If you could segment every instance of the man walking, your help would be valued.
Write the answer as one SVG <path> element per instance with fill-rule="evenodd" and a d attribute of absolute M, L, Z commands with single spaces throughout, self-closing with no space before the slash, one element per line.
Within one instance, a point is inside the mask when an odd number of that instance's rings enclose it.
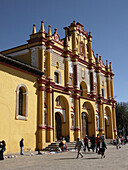
<path fill-rule="evenodd" d="M 83 145 L 82 141 L 78 138 L 80 137 L 78 137 L 76 143 L 75 150 L 77 148 L 78 153 L 77 151 L 77 157 L 75 158 L 79 158 L 79 156 L 80 154 L 82 158 L 83 156 L 83 154 L 81 152 L 81 148 Z"/>
<path fill-rule="evenodd" d="M 88 144 L 89 138 L 88 140 L 88 135 L 86 135 L 84 139 L 84 152 L 85 152 L 87 147 L 88 151 L 90 151 Z"/>

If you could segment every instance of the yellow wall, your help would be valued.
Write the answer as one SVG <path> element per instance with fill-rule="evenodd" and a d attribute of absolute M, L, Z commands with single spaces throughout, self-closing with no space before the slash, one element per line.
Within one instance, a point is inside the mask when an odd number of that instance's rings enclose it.
<path fill-rule="evenodd" d="M 35 135 L 37 127 L 37 98 L 35 85 L 36 81 L 36 77 L 27 74 L 11 68 L 1 65 L 0 66 L 0 75 L 1 79 L 0 88 L 0 107 L 1 111 L 0 115 L 0 140 L 5 140 L 7 145 L 6 153 L 15 152 L 19 152 L 20 148 L 19 146 L 19 142 L 21 138 L 24 138 L 24 149 L 31 148 L 31 150 L 35 150 L 36 142 L 36 135 Z M 28 119 L 27 121 L 23 120 L 17 120 L 15 119 L 16 111 L 16 90 L 17 86 L 22 83 L 28 88 Z"/>

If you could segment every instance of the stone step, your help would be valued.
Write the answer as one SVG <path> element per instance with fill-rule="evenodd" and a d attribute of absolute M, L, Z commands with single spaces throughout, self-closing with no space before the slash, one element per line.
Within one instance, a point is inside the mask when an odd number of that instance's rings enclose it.
<path fill-rule="evenodd" d="M 49 145 L 44 149 L 42 150 L 47 151 L 58 151 L 59 149 L 59 145 L 60 141 L 59 141 L 52 143 Z M 75 149 L 76 142 L 67 142 L 66 145 L 67 143 L 67 148 L 68 150 Z"/>

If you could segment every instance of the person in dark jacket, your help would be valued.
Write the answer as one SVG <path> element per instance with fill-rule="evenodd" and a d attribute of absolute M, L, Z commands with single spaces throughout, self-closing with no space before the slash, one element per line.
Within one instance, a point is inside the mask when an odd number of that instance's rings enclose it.
<path fill-rule="evenodd" d="M 104 152 L 105 154 L 105 149 L 107 149 L 106 144 L 104 140 L 104 139 L 101 138 L 100 140 L 99 147 L 99 153 L 101 154 L 101 158 L 105 158 Z"/>
<path fill-rule="evenodd" d="M 90 150 L 90 149 L 88 145 L 88 140 L 89 142 L 88 135 L 86 135 L 84 139 L 84 152 L 86 152 L 86 147 L 88 150 L 89 152 Z"/>
<path fill-rule="evenodd" d="M 2 141 L 0 141 L 0 160 L 4 160 L 3 151 L 4 153 L 4 147 Z"/>
<path fill-rule="evenodd" d="M 3 139 L 2 141 L 3 147 L 3 151 L 6 151 L 6 143 Z"/>
<path fill-rule="evenodd" d="M 92 135 L 90 138 L 91 144 L 91 148 L 94 153 L 95 147 L 95 135 Z"/>
<path fill-rule="evenodd" d="M 23 150 L 24 145 L 23 140 L 25 139 L 22 138 L 20 142 L 20 147 L 21 151 L 20 149 L 20 155 L 24 155 Z"/>

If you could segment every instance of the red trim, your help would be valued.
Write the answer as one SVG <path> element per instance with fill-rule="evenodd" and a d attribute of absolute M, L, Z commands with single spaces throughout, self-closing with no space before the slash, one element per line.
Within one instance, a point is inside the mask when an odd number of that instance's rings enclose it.
<path fill-rule="evenodd" d="M 35 77 L 39 77 L 39 76 L 29 72 L 23 70 L 19 68 L 17 68 L 8 64 L 1 62 L 0 63 L 0 64 L 5 66 L 8 67 L 9 67 L 13 69 L 17 70 L 21 72 L 23 72 L 27 74 L 31 75 Z"/>
<path fill-rule="evenodd" d="M 73 126 L 69 129 L 73 131 L 74 131 L 74 127 Z"/>
<path fill-rule="evenodd" d="M 59 108 L 55 107 L 55 109 L 56 109 L 67 110 L 63 108 Z"/>
<path fill-rule="evenodd" d="M 45 91 L 46 89 L 46 87 L 44 86 L 39 86 L 38 89 L 40 91 Z"/>
<path fill-rule="evenodd" d="M 51 87 L 53 87 L 60 90 L 64 90 L 65 88 L 65 87 L 55 84 Z"/>
<path fill-rule="evenodd" d="M 65 91 L 60 91 L 56 89 L 53 89 L 53 92 L 57 92 L 63 94 L 69 95 L 71 94 Z"/>
<path fill-rule="evenodd" d="M 78 60 L 79 62 L 88 66 L 89 66 L 89 63 L 87 61 L 83 60 L 80 58 L 78 58 Z M 82 64 L 82 66 L 83 66 L 83 65 Z"/>
<path fill-rule="evenodd" d="M 53 130 L 55 128 L 53 127 L 47 127 L 47 130 Z"/>
<path fill-rule="evenodd" d="M 115 132 L 117 132 L 117 130 L 112 130 Z"/>
<path fill-rule="evenodd" d="M 81 97 L 77 95 L 76 96 L 75 94 L 74 99 L 79 99 Z"/>
<path fill-rule="evenodd" d="M 38 126 L 38 130 L 42 130 L 46 129 L 46 126 Z"/>
<path fill-rule="evenodd" d="M 100 129 L 98 130 L 103 132 L 104 130 L 105 129 Z"/>
<path fill-rule="evenodd" d="M 52 93 L 53 89 L 49 88 L 47 88 L 46 91 L 48 93 Z"/>
<path fill-rule="evenodd" d="M 86 97 L 80 96 L 80 98 L 92 101 L 95 101 L 95 99 Z"/>
<path fill-rule="evenodd" d="M 46 44 L 45 42 L 46 46 L 53 46 L 54 42 L 51 41 L 53 40 L 47 40 Z M 49 49 L 49 48 L 48 47 L 48 49 Z M 50 47 L 50 49 L 51 49 L 51 48 Z"/>
<path fill-rule="evenodd" d="M 57 41 L 54 39 L 51 40 L 55 42 L 55 43 L 59 43 L 58 44 L 63 46 L 63 42 L 62 44 L 61 39 L 58 41 Z M 55 34 L 54 33 L 54 35 L 55 35 Z"/>
<path fill-rule="evenodd" d="M 38 79 L 37 80 L 38 84 L 45 84 L 49 81 L 45 78 L 45 79 L 40 78 Z"/>
<path fill-rule="evenodd" d="M 77 131 L 80 131 L 80 128 L 76 128 L 73 130 Z"/>

